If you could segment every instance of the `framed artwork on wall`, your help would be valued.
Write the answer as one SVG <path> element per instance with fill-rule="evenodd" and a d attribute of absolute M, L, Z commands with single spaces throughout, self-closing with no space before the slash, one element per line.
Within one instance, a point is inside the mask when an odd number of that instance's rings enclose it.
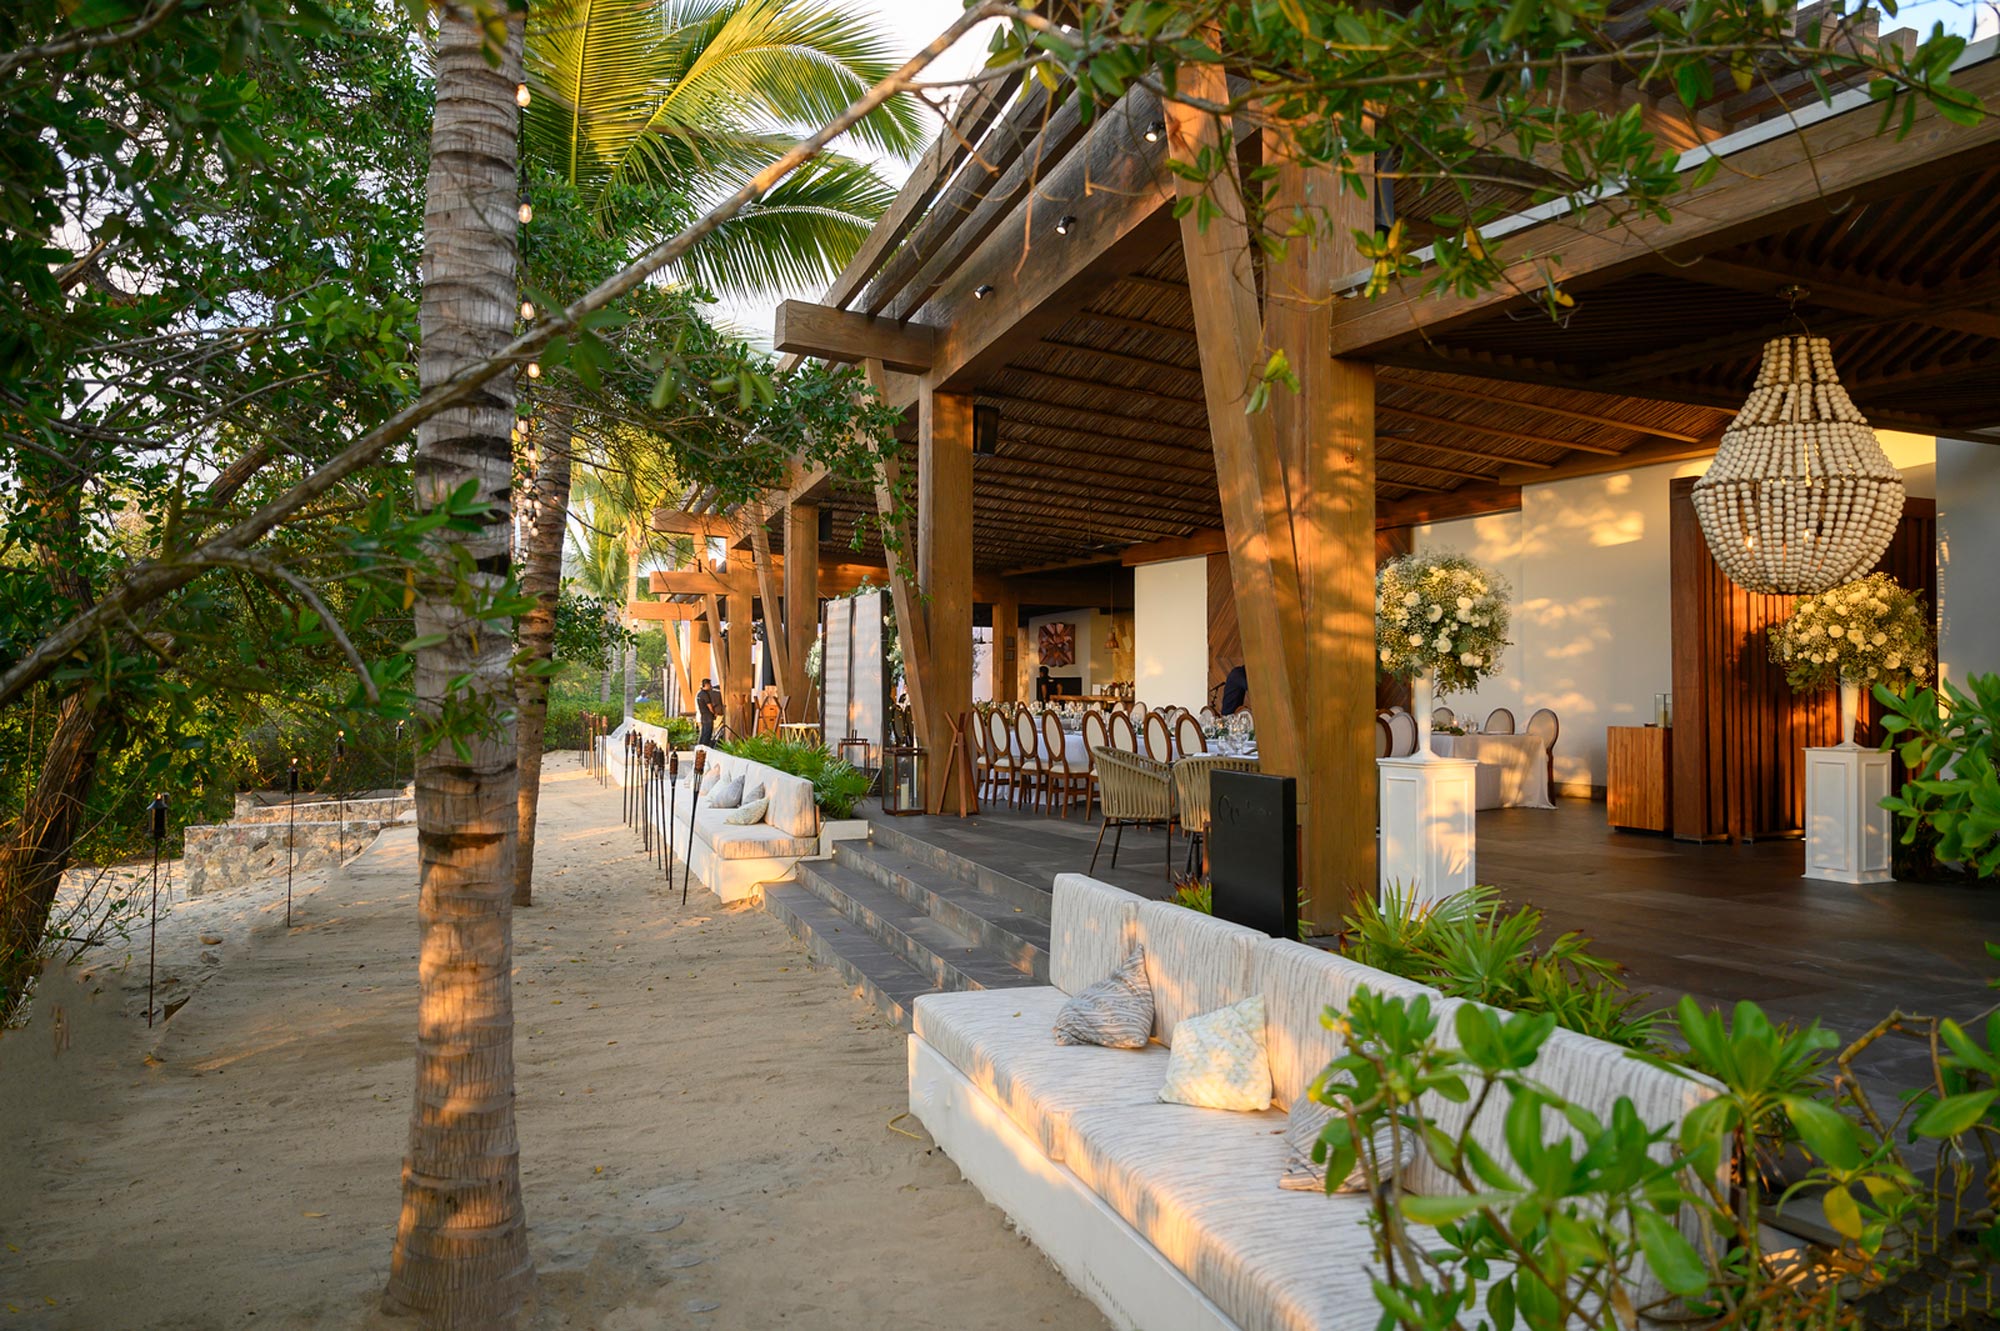
<path fill-rule="evenodd" d="M 1066 622 L 1041 624 L 1039 631 L 1039 650 L 1040 664 L 1052 667 L 1066 666 L 1075 663 L 1074 625 Z"/>

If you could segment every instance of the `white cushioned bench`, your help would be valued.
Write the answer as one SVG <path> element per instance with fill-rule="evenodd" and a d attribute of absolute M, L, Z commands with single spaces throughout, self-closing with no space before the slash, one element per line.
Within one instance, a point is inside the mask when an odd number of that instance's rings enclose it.
<path fill-rule="evenodd" d="M 725 902 L 756 895 L 765 884 L 794 878 L 798 859 L 819 854 L 819 821 L 811 781 L 710 747 L 706 754 L 701 800 L 693 799 L 692 757 L 682 754 L 680 778 L 668 809 L 673 821 L 671 849 L 676 860 L 687 857 L 694 876 Z M 710 808 L 705 797 L 717 783 L 739 776 L 746 777 L 746 787 L 763 783 L 770 801 L 765 823 L 735 826 L 727 821 L 733 810 Z M 693 821 L 692 852 L 689 841 L 689 821 Z"/>
<path fill-rule="evenodd" d="M 1457 1005 L 1421 985 L 1289 940 L 1280 940 L 1167 903 L 1152 902 L 1077 873 L 1054 880 L 1050 987 L 931 994 L 917 998 L 908 1049 L 910 1108 L 969 1180 L 1020 1227 L 1116 1326 L 1163 1331 L 1216 1327 L 1267 1331 L 1374 1327 L 1381 1316 L 1367 1277 L 1372 1248 L 1365 1195 L 1283 1191 L 1285 1111 L 1342 1048 L 1318 1018 L 1327 1005 L 1343 1007 L 1360 988 Z M 1174 1033 L 1181 1020 L 1263 993 L 1275 1106 L 1265 1113 L 1234 1113 L 1158 1102 Z M 1614 1046 L 1558 1029 L 1533 1070 L 1538 1080 L 1603 1116 L 1625 1095 L 1649 1125 L 1673 1124 L 1710 1094 L 1703 1085 L 1631 1058 Z M 1067 996 L 1109 974 L 1136 944 L 1143 947 L 1155 1004 L 1154 1042 L 1141 1051 L 1056 1045 L 1051 1027 Z M 1404 1177 L 1413 1192 L 1457 1190 L 1422 1156 Z M 1482 1114 L 1475 1136 L 1504 1160 L 1503 1111 Z M 1633 1293 L 1642 1304 L 1664 1293 L 1647 1274 Z"/>

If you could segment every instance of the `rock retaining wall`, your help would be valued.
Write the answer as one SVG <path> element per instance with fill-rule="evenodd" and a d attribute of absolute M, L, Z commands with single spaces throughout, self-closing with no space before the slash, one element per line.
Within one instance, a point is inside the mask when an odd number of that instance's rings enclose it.
<path fill-rule="evenodd" d="M 298 823 L 370 820 L 387 823 L 413 815 L 415 804 L 414 797 L 402 795 L 357 797 L 338 802 L 315 793 L 309 800 L 302 797 L 295 808 Z M 293 817 L 293 810 L 283 803 L 272 806 L 257 804 L 246 806 L 240 800 L 230 826 L 274 823 L 283 825 Z"/>
<path fill-rule="evenodd" d="M 348 818 L 344 824 L 334 821 L 301 821 L 291 828 L 284 820 L 195 826 L 185 828 L 184 883 L 190 897 L 283 877 L 286 872 L 288 831 L 292 837 L 291 863 L 294 874 L 335 867 L 343 849 L 349 859 L 367 847 L 388 822 L 382 818 Z"/>

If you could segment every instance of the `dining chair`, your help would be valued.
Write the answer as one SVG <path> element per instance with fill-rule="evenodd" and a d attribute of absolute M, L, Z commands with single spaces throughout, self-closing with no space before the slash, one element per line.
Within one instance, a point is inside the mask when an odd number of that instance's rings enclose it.
<path fill-rule="evenodd" d="M 1108 731 L 1110 746 L 1128 753 L 1139 752 L 1138 738 L 1132 721 L 1128 713 L 1121 711 L 1113 713 L 1108 725 Z"/>
<path fill-rule="evenodd" d="M 1166 833 L 1166 852 L 1162 874 L 1171 882 L 1173 829 L 1173 792 L 1170 766 L 1140 754 L 1106 746 L 1093 752 L 1099 776 L 1103 818 L 1089 870 L 1094 871 L 1105 831 L 1117 827 L 1110 866 L 1114 869 L 1124 826 L 1162 825 Z"/>
<path fill-rule="evenodd" d="M 1087 769 L 1091 779 L 1091 800 L 1096 800 L 1098 792 L 1098 782 L 1096 764 L 1093 749 L 1110 746 L 1109 729 L 1106 712 L 1095 709 L 1086 712 L 1083 718 L 1081 729 L 1085 749 Z M 1087 804 L 1086 817 L 1090 811 Z"/>
<path fill-rule="evenodd" d="M 1552 796 L 1555 783 L 1554 768 L 1554 752 L 1560 732 L 1559 718 L 1553 710 L 1543 707 L 1531 714 L 1526 723 L 1523 733 L 1540 737 L 1544 740 L 1547 759 L 1548 782 Z"/>
<path fill-rule="evenodd" d="M 1087 815 L 1091 795 L 1092 779 L 1088 760 L 1080 767 L 1073 767 L 1068 758 L 1067 737 L 1056 714 L 1052 712 L 1043 715 L 1041 730 L 1047 754 L 1044 760 L 1044 782 L 1052 801 L 1058 801 L 1060 815 L 1066 819 L 1073 796 L 1081 795 L 1085 802 Z"/>
<path fill-rule="evenodd" d="M 1483 732 L 1488 734 L 1505 735 L 1515 733 L 1515 720 L 1511 709 L 1503 707 L 1494 709 L 1489 715 L 1483 728 Z"/>
<path fill-rule="evenodd" d="M 1406 711 L 1393 714 L 1388 723 L 1391 734 L 1390 757 L 1405 757 L 1413 755 L 1416 751 L 1418 740 L 1418 728 L 1414 717 Z"/>
<path fill-rule="evenodd" d="M 1018 769 L 1013 757 L 1010 726 L 1003 708 L 997 708 L 986 715 L 988 764 L 996 794 L 1003 789 L 1010 806 L 1018 804 Z"/>
<path fill-rule="evenodd" d="M 1206 741 L 1201 724 L 1192 713 L 1183 712 L 1176 720 L 1174 736 L 1177 749 L 1182 757 L 1206 753 Z"/>
<path fill-rule="evenodd" d="M 1216 771 L 1258 771 L 1258 760 L 1203 753 L 1184 755 L 1173 765 L 1172 772 L 1177 820 L 1182 830 L 1190 838 L 1186 872 L 1196 873 L 1204 869 L 1205 841 L 1211 818 L 1211 776 Z"/>
<path fill-rule="evenodd" d="M 1218 720 L 1218 715 L 1213 707 L 1204 705 L 1198 713 L 1202 726 L 1214 726 Z"/>
<path fill-rule="evenodd" d="M 1393 739 L 1387 717 L 1379 714 L 1375 719 L 1376 745 L 1375 757 L 1378 759 L 1390 756 L 1393 743 Z"/>
<path fill-rule="evenodd" d="M 1441 705 L 1434 708 L 1432 715 L 1432 726 L 1450 726 L 1456 724 L 1457 719 L 1453 710 L 1448 706 Z"/>
<path fill-rule="evenodd" d="M 1157 711 L 1147 714 L 1143 728 L 1144 753 L 1157 761 L 1167 762 L 1173 759 L 1172 738 L 1166 720 Z"/>
<path fill-rule="evenodd" d="M 1036 731 L 1036 719 L 1024 709 L 1016 713 L 1014 735 L 1016 743 L 1016 781 L 1034 796 L 1034 805 L 1039 807 L 1045 788 L 1046 764 L 1042 754 Z"/>

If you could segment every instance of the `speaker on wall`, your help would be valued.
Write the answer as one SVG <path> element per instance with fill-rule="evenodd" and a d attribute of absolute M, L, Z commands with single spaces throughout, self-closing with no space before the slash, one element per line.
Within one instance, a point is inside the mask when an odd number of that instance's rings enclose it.
<path fill-rule="evenodd" d="M 832 542 L 834 538 L 834 514 L 830 507 L 823 505 L 818 509 L 817 522 L 817 539 L 822 544 L 827 544 Z"/>
<path fill-rule="evenodd" d="M 1236 771 L 1215 771 L 1211 776 L 1211 812 L 1208 841 L 1214 916 L 1282 938 L 1296 939 L 1299 919 L 1298 845 L 1295 778 Z"/>
<path fill-rule="evenodd" d="M 1000 410 L 998 406 L 976 404 L 973 409 L 973 452 L 975 456 L 991 456 L 997 454 L 999 443 Z"/>

